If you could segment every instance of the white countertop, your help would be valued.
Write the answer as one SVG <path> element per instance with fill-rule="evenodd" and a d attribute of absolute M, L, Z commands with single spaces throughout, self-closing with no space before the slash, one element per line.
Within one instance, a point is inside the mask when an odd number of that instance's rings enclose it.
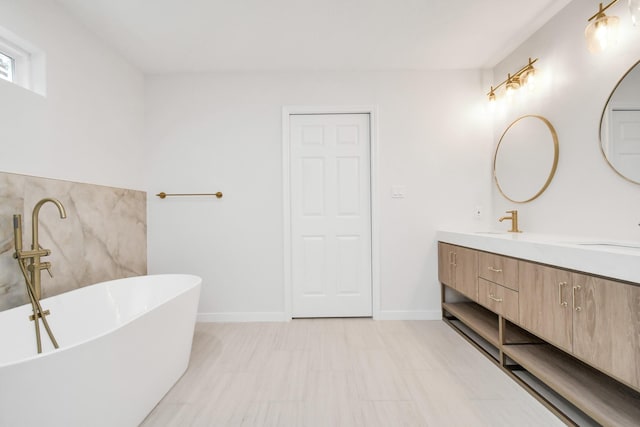
<path fill-rule="evenodd" d="M 565 268 L 630 282 L 640 285 L 640 242 L 617 242 L 600 239 L 582 239 L 574 237 L 525 233 L 514 233 L 487 231 L 467 232 L 442 230 L 437 233 L 438 240 L 443 242 L 522 259 Z"/>

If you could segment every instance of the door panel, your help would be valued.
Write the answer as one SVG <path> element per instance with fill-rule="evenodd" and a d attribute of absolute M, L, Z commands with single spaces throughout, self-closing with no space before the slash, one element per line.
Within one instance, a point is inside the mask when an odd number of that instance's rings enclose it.
<path fill-rule="evenodd" d="M 438 242 L 438 273 L 439 281 L 447 286 L 454 287 L 455 283 L 453 281 L 453 264 L 452 260 L 453 254 L 453 247 L 447 243 Z"/>
<path fill-rule="evenodd" d="M 640 287 L 577 273 L 572 273 L 572 291 L 575 292 L 573 312 L 573 352 L 578 357 L 640 390 Z"/>
<path fill-rule="evenodd" d="M 319 296 L 325 295 L 325 290 L 326 278 L 325 274 L 326 268 L 326 244 L 324 236 L 302 236 L 303 259 L 304 265 L 302 271 L 305 273 L 302 281 L 302 294 L 306 296 L 314 295 Z"/>
<path fill-rule="evenodd" d="M 477 277 L 478 253 L 476 250 L 459 247 L 454 247 L 454 260 L 455 288 L 461 293 L 475 301 L 478 301 L 478 281 Z"/>
<path fill-rule="evenodd" d="M 520 325 L 546 340 L 570 352 L 572 351 L 572 339 L 573 333 L 570 276 L 569 272 L 557 268 L 544 266 L 530 262 L 518 261 L 519 280 L 519 311 Z"/>
<path fill-rule="evenodd" d="M 325 180 L 324 175 L 324 159 L 320 158 L 303 158 L 301 167 L 303 184 L 302 199 L 302 213 L 306 216 L 321 216 L 324 212 L 324 184 Z"/>
<path fill-rule="evenodd" d="M 360 202 L 361 198 L 360 191 L 360 183 L 358 178 L 360 174 L 360 159 L 356 157 L 347 158 L 343 157 L 337 159 L 337 177 L 338 203 L 337 214 L 340 216 L 359 216 Z"/>
<path fill-rule="evenodd" d="M 372 316 L 370 169 L 369 114 L 290 115 L 291 167 L 292 305 L 293 317 L 325 317 Z"/>
<path fill-rule="evenodd" d="M 337 236 L 337 293 L 341 295 L 358 295 L 360 291 L 357 285 L 360 283 L 360 272 L 362 263 L 360 258 L 361 250 L 361 240 L 360 236 Z"/>

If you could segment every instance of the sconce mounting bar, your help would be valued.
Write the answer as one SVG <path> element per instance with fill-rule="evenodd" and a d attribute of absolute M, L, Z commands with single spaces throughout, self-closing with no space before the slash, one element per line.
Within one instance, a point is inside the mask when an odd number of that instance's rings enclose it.
<path fill-rule="evenodd" d="M 599 8 L 599 12 L 598 12 L 589 18 L 588 21 L 589 22 L 596 18 L 604 12 L 610 7 L 614 5 L 619 0 L 614 0 L 610 2 L 610 3 L 603 7 L 602 4 L 603 3 L 600 3 Z"/>
<path fill-rule="evenodd" d="M 529 58 L 529 60 L 528 64 L 519 69 L 519 70 L 512 75 L 509 75 L 509 77 L 500 83 L 496 86 L 491 86 L 491 90 L 487 94 L 487 95 L 491 95 L 493 93 L 502 86 L 506 84 L 509 80 L 515 77 L 520 77 L 523 73 L 526 70 L 533 66 L 538 60 L 538 58 L 534 59 Z"/>

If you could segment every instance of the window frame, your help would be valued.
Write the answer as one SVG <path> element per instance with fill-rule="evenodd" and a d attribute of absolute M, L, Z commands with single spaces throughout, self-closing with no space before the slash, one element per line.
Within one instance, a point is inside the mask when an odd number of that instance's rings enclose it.
<path fill-rule="evenodd" d="M 31 54 L 25 50 L 17 46 L 4 38 L 0 37 L 0 53 L 13 59 L 13 80 L 3 79 L 2 80 L 14 83 L 28 89 L 32 89 L 31 68 Z"/>
<path fill-rule="evenodd" d="M 9 62 L 9 67 L 7 71 L 6 72 L 1 70 L 0 71 L 0 79 L 7 81 L 12 82 L 14 81 L 15 71 L 15 59 L 10 56 L 6 54 L 2 51 L 0 49 L 0 56 L 6 58 L 8 58 Z"/>

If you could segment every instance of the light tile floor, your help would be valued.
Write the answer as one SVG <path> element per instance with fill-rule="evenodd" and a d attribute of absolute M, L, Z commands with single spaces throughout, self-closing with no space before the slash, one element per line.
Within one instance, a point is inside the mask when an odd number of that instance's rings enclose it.
<path fill-rule="evenodd" d="M 374 321 L 370 319 L 300 319 L 285 323 L 204 323 L 196 325 L 191 361 L 187 372 L 149 415 L 141 426 L 364 426 L 368 427 L 415 426 L 518 426 L 560 426 L 564 424 L 442 321 Z"/>

